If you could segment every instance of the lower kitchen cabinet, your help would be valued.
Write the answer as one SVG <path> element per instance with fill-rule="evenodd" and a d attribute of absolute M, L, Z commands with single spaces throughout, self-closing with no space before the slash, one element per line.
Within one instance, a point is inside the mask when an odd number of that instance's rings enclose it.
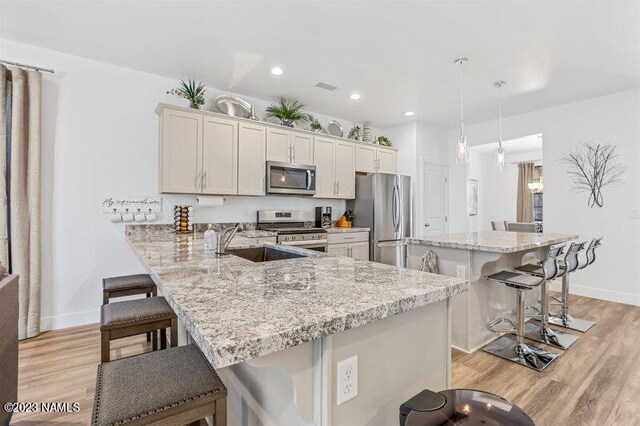
<path fill-rule="evenodd" d="M 327 253 L 329 254 L 348 257 L 358 260 L 369 260 L 369 232 L 347 232 L 345 233 L 333 233 L 328 235 L 328 244 Z"/>

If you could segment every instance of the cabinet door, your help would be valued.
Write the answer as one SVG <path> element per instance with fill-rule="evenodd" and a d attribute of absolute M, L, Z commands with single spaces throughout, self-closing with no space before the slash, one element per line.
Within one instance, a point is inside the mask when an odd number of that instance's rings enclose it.
<path fill-rule="evenodd" d="M 238 162 L 237 151 L 237 133 L 238 125 L 236 121 L 212 117 L 204 117 L 203 130 L 202 157 L 202 194 L 237 194 L 237 166 Z"/>
<path fill-rule="evenodd" d="M 356 172 L 371 173 L 375 172 L 376 151 L 376 147 L 370 146 L 356 145 Z"/>
<path fill-rule="evenodd" d="M 331 245 L 327 245 L 327 253 L 333 255 L 349 257 L 349 245 L 347 244 L 335 244 Z"/>
<path fill-rule="evenodd" d="M 335 144 L 335 170 L 337 189 L 337 197 L 342 198 L 351 199 L 355 198 L 355 165 L 356 161 L 355 156 L 355 143 L 338 141 Z"/>
<path fill-rule="evenodd" d="M 238 195 L 265 195 L 265 173 L 266 127 L 247 123 L 240 123 L 238 133 Z"/>
<path fill-rule="evenodd" d="M 320 198 L 336 198 L 335 189 L 335 178 L 334 159 L 335 145 L 333 140 L 317 137 L 314 139 L 314 163 L 316 167 L 316 192 L 315 197 Z"/>
<path fill-rule="evenodd" d="M 164 109 L 160 121 L 160 128 L 161 146 L 159 151 L 160 193 L 196 193 L 200 187 L 199 175 L 200 171 L 199 154 L 202 142 L 202 125 L 203 119 L 202 115 L 187 112 Z"/>
<path fill-rule="evenodd" d="M 391 150 L 387 149 L 377 148 L 378 172 L 382 173 L 395 174 L 397 173 L 396 151 Z"/>
<path fill-rule="evenodd" d="M 272 128 L 267 128 L 267 144 L 266 157 L 267 161 L 275 161 L 289 163 L 291 162 L 290 137 L 290 131 Z"/>
<path fill-rule="evenodd" d="M 358 242 L 356 243 L 351 243 L 350 246 L 351 248 L 350 253 L 350 257 L 356 260 L 360 260 L 369 261 L 369 242 Z"/>
<path fill-rule="evenodd" d="M 307 165 L 313 164 L 313 135 L 292 132 L 290 141 L 292 151 L 293 163 Z"/>

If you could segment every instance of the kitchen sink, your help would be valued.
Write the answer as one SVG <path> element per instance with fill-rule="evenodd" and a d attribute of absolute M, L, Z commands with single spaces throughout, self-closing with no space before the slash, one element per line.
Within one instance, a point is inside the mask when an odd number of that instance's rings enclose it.
<path fill-rule="evenodd" d="M 227 252 L 242 258 L 255 262 L 262 262 L 282 260 L 306 257 L 306 255 L 283 250 L 271 247 L 265 247 L 233 249 L 228 249 Z"/>

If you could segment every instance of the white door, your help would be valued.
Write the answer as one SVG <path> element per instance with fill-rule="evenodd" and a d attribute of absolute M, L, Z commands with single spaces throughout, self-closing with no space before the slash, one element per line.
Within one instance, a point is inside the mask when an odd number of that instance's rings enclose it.
<path fill-rule="evenodd" d="M 265 140 L 266 130 L 264 126 L 256 125 L 242 122 L 239 124 L 238 137 L 238 195 L 265 195 L 265 155 L 266 147 Z"/>
<path fill-rule="evenodd" d="M 371 173 L 375 172 L 376 152 L 376 147 L 372 146 L 356 145 L 356 172 Z"/>
<path fill-rule="evenodd" d="M 266 157 L 267 161 L 276 161 L 280 162 L 291 163 L 290 131 L 272 128 L 267 128 L 267 144 Z"/>
<path fill-rule="evenodd" d="M 327 246 L 327 253 L 333 255 L 349 257 L 349 244 L 331 244 Z"/>
<path fill-rule="evenodd" d="M 351 248 L 350 253 L 352 258 L 356 260 L 360 260 L 369 261 L 369 242 L 365 241 L 366 242 L 361 242 L 351 243 Z"/>
<path fill-rule="evenodd" d="M 313 136 L 308 134 L 298 133 L 292 132 L 291 135 L 290 141 L 292 156 L 292 162 L 295 164 L 309 165 L 313 164 Z"/>
<path fill-rule="evenodd" d="M 384 173 L 393 174 L 397 174 L 397 156 L 395 151 L 389 149 L 377 148 L 377 159 L 378 165 L 377 172 Z"/>
<path fill-rule="evenodd" d="M 237 133 L 238 125 L 236 121 L 212 117 L 204 117 L 203 128 L 202 159 L 202 194 L 237 194 L 237 166 L 238 162 L 237 153 Z"/>
<path fill-rule="evenodd" d="M 448 229 L 448 222 L 447 189 L 448 185 L 447 174 L 448 174 L 446 165 L 434 163 L 426 161 L 421 161 L 421 215 L 422 223 L 418 224 L 416 231 L 422 235 L 429 235 L 446 233 Z"/>
<path fill-rule="evenodd" d="M 161 118 L 160 180 L 160 193 L 193 193 L 200 190 L 200 165 L 199 161 L 202 139 L 202 115 L 187 112 L 164 109 Z"/>
<path fill-rule="evenodd" d="M 336 189 L 338 198 L 352 199 L 355 198 L 355 165 L 356 161 L 355 156 L 355 144 L 349 142 L 335 141 L 335 163 Z"/>
<path fill-rule="evenodd" d="M 336 198 L 336 193 L 334 161 L 334 140 L 316 137 L 314 141 L 314 163 L 316 166 L 316 198 Z"/>

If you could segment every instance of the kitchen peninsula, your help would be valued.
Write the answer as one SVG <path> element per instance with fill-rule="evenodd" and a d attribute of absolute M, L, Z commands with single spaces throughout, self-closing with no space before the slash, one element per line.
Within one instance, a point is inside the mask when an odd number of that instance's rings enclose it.
<path fill-rule="evenodd" d="M 497 231 L 434 235 L 408 239 L 408 267 L 418 270 L 422 256 L 430 249 L 438 256 L 439 273 L 451 276 L 465 276 L 470 282 L 469 291 L 452 299 L 452 343 L 455 348 L 468 352 L 473 352 L 494 339 L 497 335 L 487 330 L 487 325 L 496 318 L 509 315 L 515 308 L 515 296 L 513 291 L 505 286 L 492 283 L 483 277 L 504 269 L 510 269 L 529 262 L 542 259 L 548 249 L 552 245 L 576 239 L 578 235 L 542 233 L 528 233 Z M 539 297 L 538 292 L 531 291 L 526 297 L 533 305 Z"/>
<path fill-rule="evenodd" d="M 301 425 L 360 424 L 385 425 L 397 423 L 398 405 L 424 388 L 439 390 L 449 387 L 450 363 L 450 298 L 467 290 L 467 280 L 431 274 L 355 259 L 238 238 L 230 247 L 232 252 L 242 247 L 264 247 L 300 257 L 285 260 L 257 262 L 232 254 L 219 258 L 204 251 L 201 236 L 182 236 L 137 228 L 126 231 L 129 243 L 177 315 L 189 336 L 179 342 L 194 341 L 219 373 L 228 388 L 228 424 Z M 356 357 L 356 397 L 343 403 L 338 372 L 340 362 Z"/>

